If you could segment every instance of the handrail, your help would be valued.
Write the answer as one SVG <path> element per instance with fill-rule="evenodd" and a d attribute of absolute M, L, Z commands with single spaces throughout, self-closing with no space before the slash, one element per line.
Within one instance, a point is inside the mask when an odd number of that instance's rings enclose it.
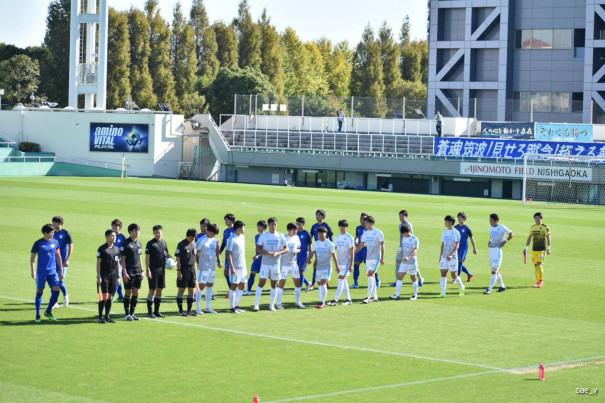
<path fill-rule="evenodd" d="M 98 167 L 109 169 L 117 169 L 121 170 L 123 164 L 119 163 L 115 163 L 100 161 L 90 160 L 77 158 L 65 157 L 56 157 L 54 162 L 69 163 L 79 165 L 83 165 L 87 166 Z M 129 167 L 129 165 L 124 165 L 125 169 Z"/>

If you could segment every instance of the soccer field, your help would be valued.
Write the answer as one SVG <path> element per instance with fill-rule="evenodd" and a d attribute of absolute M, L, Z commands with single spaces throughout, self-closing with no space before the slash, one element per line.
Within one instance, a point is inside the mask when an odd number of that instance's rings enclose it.
<path fill-rule="evenodd" d="M 309 400 L 342 402 L 427 401 L 564 401 L 599 398 L 605 390 L 592 396 L 577 396 L 577 388 L 605 388 L 605 328 L 603 270 L 604 208 L 538 204 L 523 205 L 518 201 L 352 191 L 147 179 L 43 178 L 0 178 L 0 259 L 3 263 L 0 285 L 0 336 L 4 343 L 0 355 L 0 401 L 159 401 L 250 402 L 257 394 L 262 402 Z M 145 303 L 137 305 L 140 322 L 125 322 L 121 304 L 114 303 L 112 314 L 117 324 L 97 324 L 96 249 L 105 242 L 104 232 L 113 218 L 140 224 L 142 245 L 152 238 L 152 225 L 161 224 L 171 255 L 189 227 L 199 228 L 199 220 L 205 216 L 224 230 L 223 217 L 227 212 L 246 222 L 248 268 L 253 254 L 257 220 L 278 217 L 280 233 L 298 216 L 305 216 L 309 230 L 319 207 L 328 211 L 326 220 L 336 232 L 338 219 L 348 219 L 352 233 L 362 211 L 373 215 L 386 238 L 386 264 L 378 270 L 382 280 L 378 302 L 363 306 L 367 283 L 362 273 L 360 289 L 352 290 L 353 305 L 314 309 L 318 291 L 303 292 L 302 301 L 310 309 L 300 310 L 294 307 L 293 283 L 288 279 L 284 296 L 286 311 L 269 312 L 269 285 L 265 286 L 260 312 L 251 312 L 254 296 L 244 296 L 241 305 L 248 312 L 238 315 L 229 314 L 225 280 L 217 269 L 215 315 L 178 317 L 176 303 L 176 272 L 168 271 L 163 309 L 166 319 L 144 319 Z M 55 215 L 62 215 L 76 245 L 66 281 L 70 296 L 70 306 L 52 311 L 59 321 L 34 324 L 35 283 L 30 277 L 29 260 L 32 243 L 42 235 L 39 229 Z M 439 249 L 444 215 L 465 211 L 477 242 L 479 255 L 468 254 L 467 265 L 476 274 L 463 297 L 458 297 L 457 286 L 448 283 L 448 298 L 439 299 Z M 419 266 L 426 281 L 416 301 L 410 301 L 411 282 L 406 276 L 401 301 L 392 301 L 395 259 L 398 242 L 398 211 L 406 208 L 420 243 Z M 551 254 L 545 264 L 544 289 L 534 289 L 534 266 L 523 264 L 522 252 L 535 211 L 541 211 L 554 239 Z M 516 236 L 505 248 L 501 272 L 508 291 L 483 296 L 491 275 L 488 262 L 489 214 L 495 212 Z M 546 381 L 538 382 L 538 365 L 546 365 Z M 336 281 L 333 274 L 328 300 L 334 296 Z M 44 294 L 44 309 L 50 295 L 48 286 Z M 146 295 L 148 288 L 144 281 L 140 295 Z"/>

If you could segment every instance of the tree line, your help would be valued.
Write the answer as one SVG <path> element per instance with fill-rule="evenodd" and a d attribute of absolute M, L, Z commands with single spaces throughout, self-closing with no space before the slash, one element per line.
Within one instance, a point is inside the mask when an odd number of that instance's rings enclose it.
<path fill-rule="evenodd" d="M 398 35 L 384 22 L 375 33 L 369 24 L 365 27 L 360 41 L 354 48 L 346 41 L 335 43 L 326 38 L 310 41 L 302 41 L 293 28 L 278 32 L 266 10 L 255 20 L 251 14 L 248 0 L 241 0 L 236 17 L 229 24 L 219 20 L 211 25 L 203 0 L 194 0 L 187 17 L 179 1 L 174 6 L 171 24 L 160 15 L 157 0 L 147 0 L 143 10 L 132 8 L 126 12 L 109 8 L 108 45 L 107 108 L 124 107 L 128 93 L 140 108 L 157 109 L 157 102 L 167 102 L 174 111 L 190 116 L 196 113 L 209 111 L 215 114 L 232 112 L 233 94 L 262 94 L 279 100 L 289 96 L 403 98 L 426 99 L 428 77 L 428 42 L 411 40 L 409 16 L 404 18 Z M 8 103 L 28 102 L 31 92 L 37 93 L 37 101 L 48 99 L 66 107 L 68 99 L 70 0 L 53 0 L 49 5 L 46 34 L 42 46 L 23 49 L 0 43 L 0 87 L 5 88 Z M 383 114 L 387 112 L 378 110 L 371 113 Z"/>

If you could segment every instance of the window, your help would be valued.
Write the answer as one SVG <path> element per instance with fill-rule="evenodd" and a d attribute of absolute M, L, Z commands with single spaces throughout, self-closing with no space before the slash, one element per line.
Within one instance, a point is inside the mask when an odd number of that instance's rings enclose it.
<path fill-rule="evenodd" d="M 516 92 L 514 95 L 515 103 L 514 103 L 516 111 L 529 113 L 532 109 L 532 104 L 534 113 L 545 112 L 570 113 L 570 93 L 564 92 Z"/>
<path fill-rule="evenodd" d="M 571 49 L 571 29 L 558 29 L 554 30 L 550 29 L 537 29 L 535 30 L 517 30 L 516 33 L 515 47 L 519 49 Z"/>

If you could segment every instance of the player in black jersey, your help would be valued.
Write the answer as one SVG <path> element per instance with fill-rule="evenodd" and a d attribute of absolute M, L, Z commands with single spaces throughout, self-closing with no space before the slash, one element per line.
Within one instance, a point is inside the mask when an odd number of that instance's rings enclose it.
<path fill-rule="evenodd" d="M 143 277 L 142 262 L 142 245 L 138 238 L 140 234 L 140 227 L 135 223 L 128 225 L 128 232 L 131 236 L 125 240 L 120 249 L 121 255 L 123 275 L 123 283 L 125 291 L 124 301 L 125 319 L 128 321 L 139 320 L 139 318 L 134 314 L 136 307 Z"/>
<path fill-rule="evenodd" d="M 97 251 L 97 283 L 101 288 L 100 300 L 98 308 L 99 312 L 98 323 L 116 323 L 109 317 L 112 303 L 112 297 L 116 290 L 116 283 L 118 276 L 118 270 L 120 266 L 120 250 L 114 245 L 116 238 L 116 233 L 111 229 L 105 230 L 106 243 L 100 246 Z M 105 316 L 103 316 L 103 307 L 105 310 Z"/>
<path fill-rule="evenodd" d="M 166 317 L 159 312 L 162 298 L 162 292 L 165 287 L 165 268 L 166 258 L 173 258 L 168 252 L 168 248 L 166 242 L 162 239 L 163 233 L 163 227 L 160 225 L 154 225 L 153 230 L 154 238 L 147 243 L 145 251 L 146 257 L 145 263 L 146 265 L 146 275 L 148 279 L 149 293 L 147 298 L 148 318 Z M 154 308 L 152 313 L 152 307 Z"/>
<path fill-rule="evenodd" d="M 196 236 L 196 230 L 191 228 L 186 231 L 186 238 L 181 241 L 177 246 L 175 253 L 178 271 L 177 278 L 177 288 L 178 286 L 177 303 L 180 316 L 197 316 L 195 312 L 192 312 L 192 307 L 194 300 L 194 292 L 196 289 L 196 272 L 195 268 L 196 254 L 195 240 Z M 183 296 L 186 287 L 188 291 L 187 302 L 187 311 L 183 311 Z"/>

